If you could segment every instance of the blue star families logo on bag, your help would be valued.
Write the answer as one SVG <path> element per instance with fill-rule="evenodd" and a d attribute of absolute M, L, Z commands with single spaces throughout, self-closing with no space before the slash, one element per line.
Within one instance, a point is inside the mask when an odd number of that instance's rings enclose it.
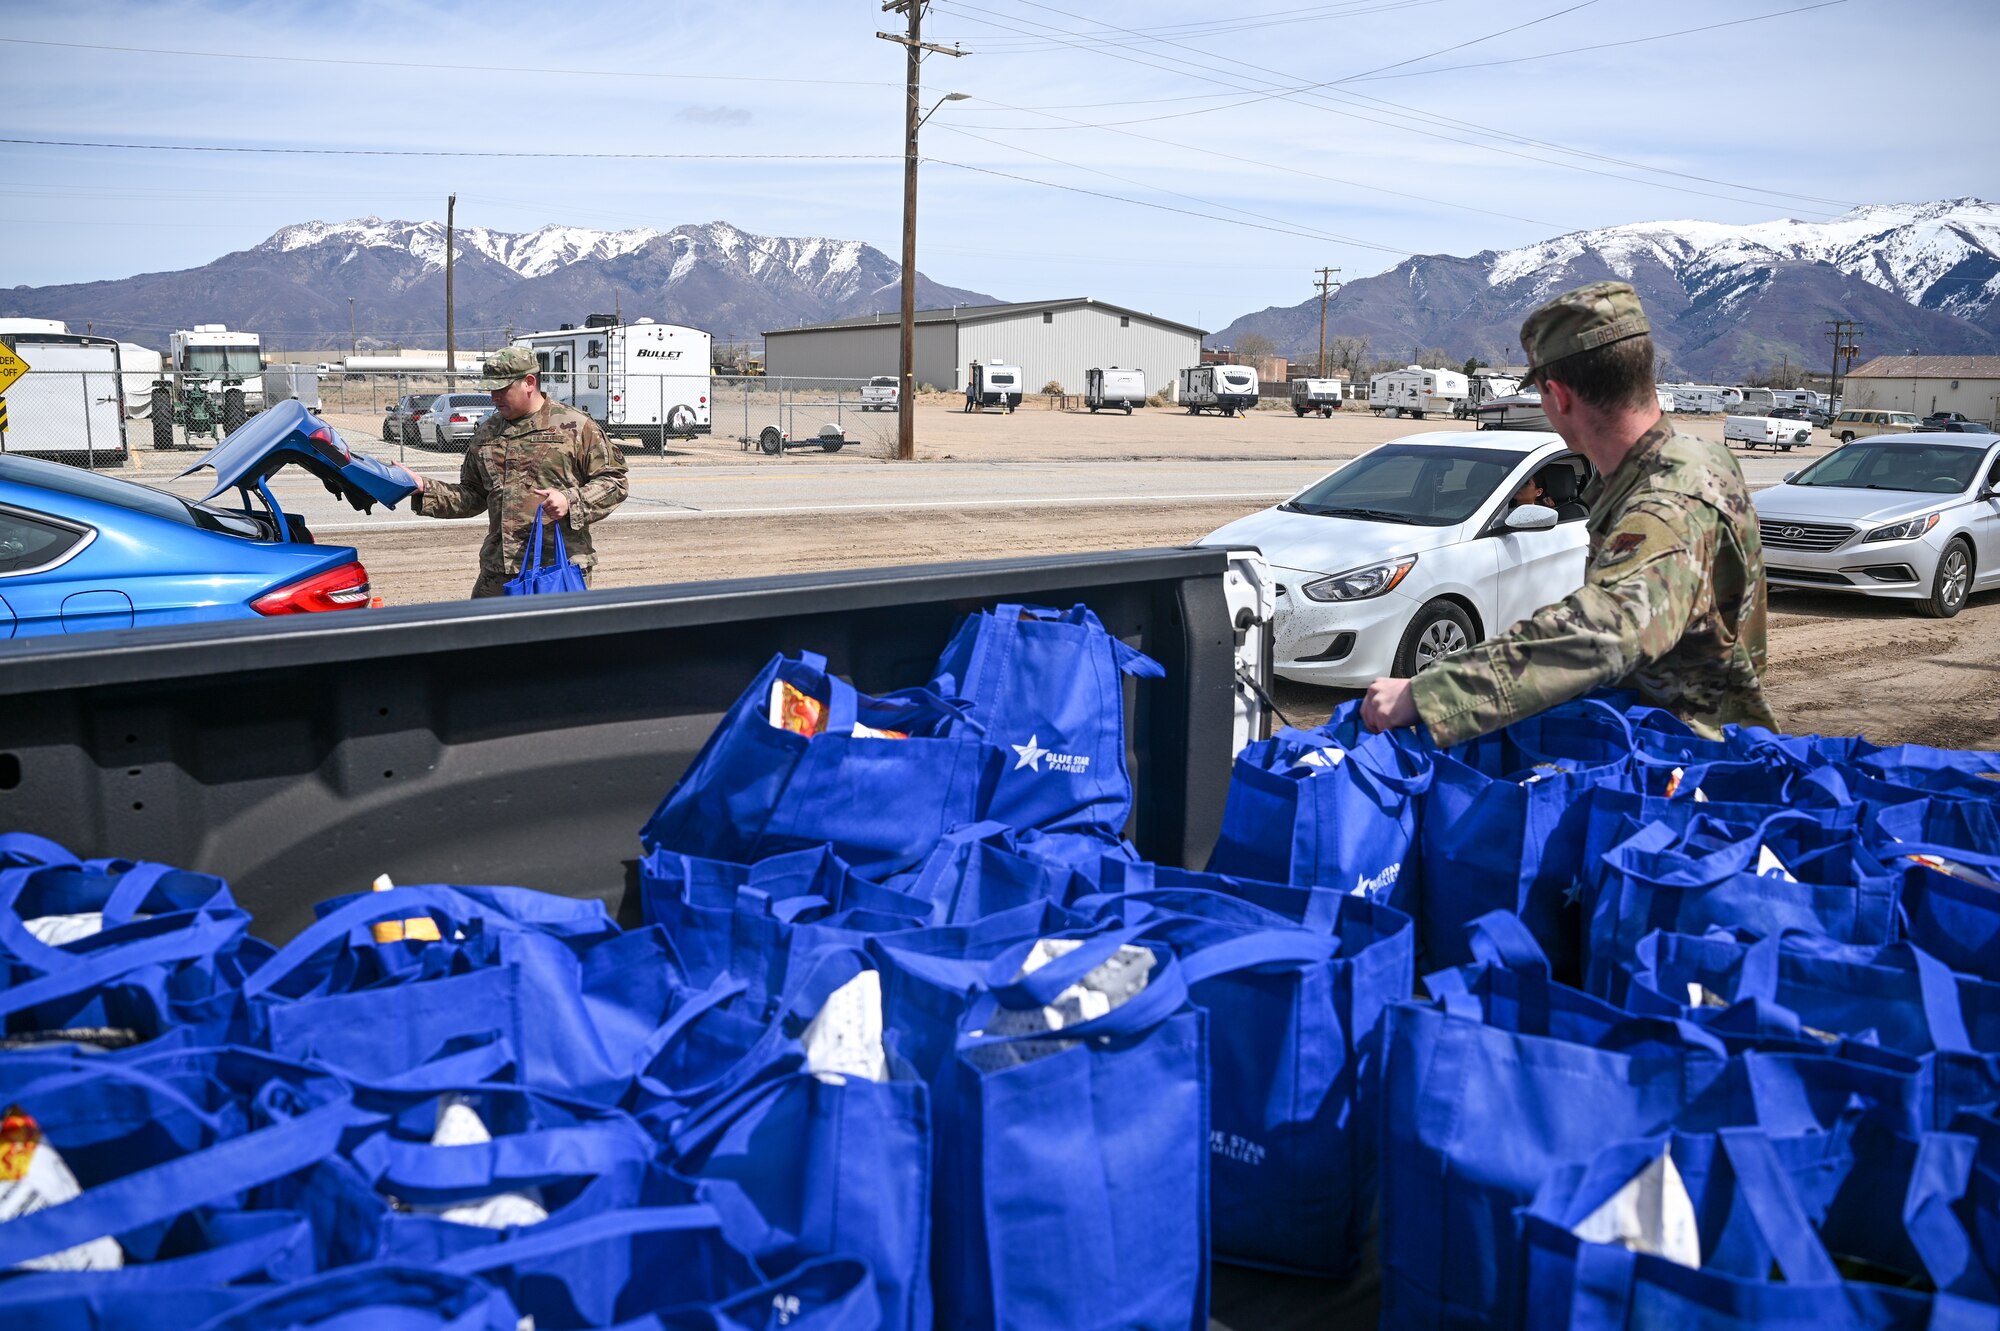
<path fill-rule="evenodd" d="M 787 1326 L 803 1312 L 802 1300 L 797 1294 L 780 1293 L 773 1298 L 773 1305 L 776 1325 L 780 1327 Z"/>
<path fill-rule="evenodd" d="M 1086 774 L 1091 760 L 1089 755 L 1066 754 L 1047 750 L 1039 746 L 1037 735 L 1031 735 L 1027 743 L 1010 745 L 1019 757 L 1014 770 L 1027 768 L 1037 773 L 1042 771 L 1041 763 L 1046 759 L 1050 772 L 1077 775 Z"/>
<path fill-rule="evenodd" d="M 1262 1165 L 1267 1151 L 1264 1146 L 1236 1134 L 1218 1130 L 1211 1130 L 1211 1153 L 1237 1162 L 1252 1165 Z"/>
<path fill-rule="evenodd" d="M 1393 886 L 1398 880 L 1401 864 L 1389 864 L 1373 876 L 1362 877 L 1358 875 L 1356 886 L 1351 891 L 1351 895 L 1368 896 Z"/>

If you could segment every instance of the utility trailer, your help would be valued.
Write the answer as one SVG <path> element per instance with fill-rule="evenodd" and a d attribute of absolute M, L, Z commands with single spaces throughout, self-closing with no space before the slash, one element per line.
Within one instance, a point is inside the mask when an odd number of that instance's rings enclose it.
<path fill-rule="evenodd" d="M 1193 416 L 1212 410 L 1223 416 L 1234 417 L 1238 412 L 1254 409 L 1259 399 L 1257 371 L 1251 366 L 1218 363 L 1183 368 L 1179 371 L 1177 393 L 1178 402 Z"/>
<path fill-rule="evenodd" d="M 1147 395 L 1143 371 L 1137 369 L 1105 368 L 1092 367 L 1086 371 L 1085 405 L 1093 415 L 1100 410 L 1121 408 L 1128 416 L 1136 406 L 1144 406 Z"/>
<path fill-rule="evenodd" d="M 1790 452 L 1793 447 L 1809 446 L 1811 439 L 1811 424 L 1803 420 L 1763 416 L 1746 416 L 1730 415 L 1724 419 L 1724 443 L 1741 443 L 1747 450 L 1766 445 L 1776 451 Z"/>
<path fill-rule="evenodd" d="M 1342 381 L 1335 379 L 1300 378 L 1291 381 L 1289 387 L 1290 400 L 1296 416 L 1303 417 L 1314 412 L 1326 418 L 1341 409 L 1344 395 Z"/>
<path fill-rule="evenodd" d="M 660 453 L 667 438 L 689 438 L 711 432 L 711 334 L 697 329 L 643 319 L 621 325 L 613 315 L 589 315 L 581 329 L 569 324 L 555 331 L 515 335 L 511 345 L 529 348 L 537 358 L 540 386 L 550 397 L 590 414 L 611 438 L 633 438 Z"/>
<path fill-rule="evenodd" d="M 46 320 L 0 320 L 0 344 L 15 352 L 31 369 L 5 391 L 6 427 L 0 434 L 0 450 L 93 468 L 121 465 L 128 460 L 120 344 L 115 339 L 67 332 L 65 324 Z"/>

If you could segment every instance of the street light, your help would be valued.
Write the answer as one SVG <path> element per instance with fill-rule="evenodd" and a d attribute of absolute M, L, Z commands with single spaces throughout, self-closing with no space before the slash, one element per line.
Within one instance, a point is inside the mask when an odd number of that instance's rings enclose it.
<path fill-rule="evenodd" d="M 900 288 L 900 346 L 897 456 L 901 461 L 914 459 L 914 333 L 916 254 L 916 220 L 918 149 L 918 130 L 944 102 L 968 100 L 970 95 L 959 92 L 947 93 L 919 116 L 920 99 L 913 81 L 908 106 L 905 160 L 904 217 Z M 913 79 L 917 52 L 913 47 L 911 57 Z"/>

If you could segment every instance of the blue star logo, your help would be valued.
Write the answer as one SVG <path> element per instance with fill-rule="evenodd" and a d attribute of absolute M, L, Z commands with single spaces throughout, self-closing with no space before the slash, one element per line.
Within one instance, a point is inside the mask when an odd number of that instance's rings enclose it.
<path fill-rule="evenodd" d="M 1039 746 L 1037 736 L 1032 735 L 1026 745 L 1010 745 L 1018 755 L 1018 760 L 1014 771 L 1025 767 L 1039 773 L 1039 762 L 1048 752 Z"/>

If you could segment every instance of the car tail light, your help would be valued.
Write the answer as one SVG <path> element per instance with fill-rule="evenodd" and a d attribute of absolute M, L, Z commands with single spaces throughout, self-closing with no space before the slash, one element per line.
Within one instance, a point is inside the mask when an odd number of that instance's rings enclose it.
<path fill-rule="evenodd" d="M 455 413 L 449 419 L 449 423 L 461 424 L 470 423 L 470 418 L 463 414 Z"/>
<path fill-rule="evenodd" d="M 252 609 L 266 616 L 365 608 L 370 605 L 370 586 L 367 572 L 361 562 L 353 561 L 280 587 L 255 598 L 250 604 Z"/>

